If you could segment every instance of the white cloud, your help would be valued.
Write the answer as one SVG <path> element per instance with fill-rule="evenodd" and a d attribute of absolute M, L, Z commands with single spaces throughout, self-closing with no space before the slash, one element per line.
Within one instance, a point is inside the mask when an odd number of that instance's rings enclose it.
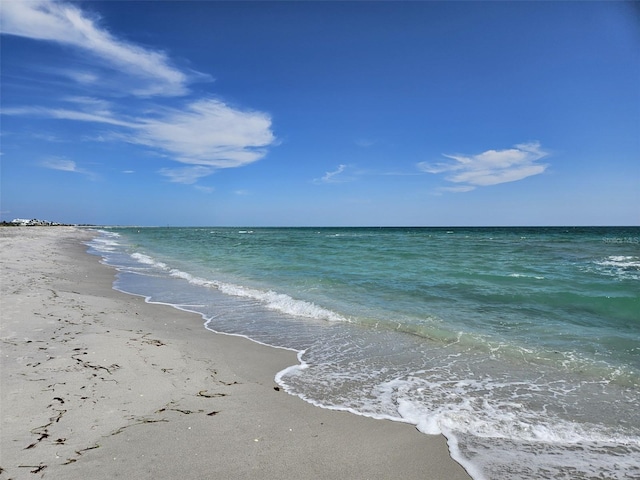
<path fill-rule="evenodd" d="M 71 96 L 64 98 L 65 101 L 73 104 L 79 107 L 83 107 L 95 113 L 107 114 L 110 115 L 111 113 L 112 105 L 109 101 L 102 99 L 93 97 L 81 96 Z"/>
<path fill-rule="evenodd" d="M 512 149 L 500 150 L 489 150 L 482 153 L 470 156 L 458 155 L 442 155 L 455 162 L 441 162 L 433 164 L 426 162 L 419 163 L 418 168 L 425 172 L 435 174 L 445 173 L 448 181 L 461 184 L 461 186 L 442 189 L 449 191 L 469 191 L 478 186 L 487 186 L 516 181 L 545 172 L 548 165 L 537 162 L 549 154 L 543 151 L 537 142 L 516 145 Z"/>
<path fill-rule="evenodd" d="M 83 98 L 74 100 L 82 104 L 83 110 L 59 109 L 51 109 L 36 107 L 23 107 L 3 110 L 5 115 L 28 115 L 105 124 L 122 128 L 122 133 L 112 136 L 131 143 L 143 145 L 162 151 L 174 160 L 186 164 L 206 166 L 209 174 L 215 169 L 240 167 L 254 162 L 264 157 L 267 153 L 266 148 L 276 141 L 271 129 L 271 118 L 264 112 L 245 111 L 231 107 L 220 101 L 211 99 L 198 100 L 189 104 L 183 109 L 163 109 L 154 119 L 151 112 L 140 118 L 119 117 L 108 109 L 105 102 Z"/>
<path fill-rule="evenodd" d="M 3 1 L 0 28 L 1 33 L 39 40 L 54 42 L 73 47 L 89 53 L 111 67 L 143 81 L 132 89 L 130 93 L 143 96 L 159 95 L 166 96 L 184 95 L 187 91 L 186 85 L 189 78 L 183 72 L 171 66 L 167 56 L 162 52 L 149 50 L 116 38 L 98 25 L 96 21 L 74 5 L 50 0 L 32 0 L 28 1 Z M 83 83 L 96 81 L 95 74 L 84 73 L 78 73 L 77 80 Z"/>
<path fill-rule="evenodd" d="M 41 140 L 47 142 L 58 143 L 63 141 L 57 136 L 49 133 L 43 132 L 39 132 L 31 134 L 31 137 L 37 140 Z"/>
<path fill-rule="evenodd" d="M 474 186 L 466 185 L 462 185 L 464 186 L 448 187 L 443 187 L 440 189 L 441 191 L 452 192 L 457 193 L 470 191 L 476 188 Z"/>
<path fill-rule="evenodd" d="M 203 177 L 210 175 L 214 172 L 213 168 L 202 166 L 189 166 L 191 167 L 173 168 L 164 168 L 159 170 L 159 173 L 168 178 L 171 182 L 185 184 L 193 184 Z"/>
<path fill-rule="evenodd" d="M 162 169 L 163 174 L 175 182 L 192 183 L 218 169 L 240 167 L 262 159 L 276 140 L 271 128 L 271 117 L 266 113 L 233 107 L 220 100 L 209 97 L 184 101 L 180 107 L 173 100 L 171 108 L 161 105 L 162 99 L 134 100 L 110 93 L 108 101 L 98 98 L 107 83 L 116 79 L 120 94 L 175 96 L 188 94 L 187 85 L 190 76 L 201 75 L 194 72 L 187 74 L 173 66 L 165 53 L 144 48 L 117 38 L 100 25 L 98 17 L 89 15 L 75 4 L 45 0 L 16 1 L 3 2 L 0 32 L 42 41 L 59 43 L 85 53 L 84 59 L 98 68 L 83 68 L 73 72 L 56 67 L 54 73 L 84 85 L 91 84 L 93 97 L 62 93 L 47 106 L 10 106 L 2 110 L 2 114 L 28 116 L 78 122 L 86 122 L 108 126 L 104 131 L 84 135 L 83 140 L 104 141 L 121 141 L 144 146 L 166 158 L 185 164 L 203 168 Z"/>
<path fill-rule="evenodd" d="M 204 193 L 210 194 L 211 193 L 215 191 L 215 188 L 213 187 L 204 186 L 200 185 L 195 185 L 194 188 Z"/>
<path fill-rule="evenodd" d="M 70 78 L 78 83 L 88 85 L 97 83 L 100 79 L 98 75 L 94 73 L 86 71 L 81 71 L 68 70 L 62 71 L 60 73 Z"/>
<path fill-rule="evenodd" d="M 275 138 L 271 130 L 271 118 L 263 112 L 245 111 L 231 107 L 220 101 L 211 99 L 205 99 L 194 102 L 180 110 L 166 110 L 155 119 L 149 118 L 137 119 L 133 127 L 134 133 L 127 137 L 127 141 L 165 150 L 170 153 L 175 160 L 188 164 L 201 165 L 218 168 L 230 168 L 242 166 L 259 160 L 266 155 L 266 147 L 274 143 Z"/>
<path fill-rule="evenodd" d="M 344 180 L 337 178 L 337 177 L 344 172 L 348 165 L 340 164 L 336 170 L 330 172 L 326 172 L 324 176 L 320 178 L 314 180 L 315 183 L 337 183 Z"/>
<path fill-rule="evenodd" d="M 15 108 L 7 108 L 2 110 L 2 114 L 7 115 L 20 115 L 50 118 L 65 120 L 83 121 L 87 122 L 102 123 L 118 126 L 132 128 L 136 126 L 133 123 L 115 118 L 109 113 L 98 111 L 82 111 L 58 108 L 32 107 L 17 107 Z"/>
<path fill-rule="evenodd" d="M 70 160 L 65 158 L 56 157 L 52 157 L 42 161 L 40 164 L 42 167 L 54 170 L 76 173 L 86 175 L 91 178 L 96 177 L 93 173 L 85 169 L 78 167 L 75 161 Z"/>
<path fill-rule="evenodd" d="M 75 162 L 71 160 L 54 158 L 43 161 L 41 164 L 43 167 L 56 170 L 72 172 L 77 172 L 77 166 Z"/>

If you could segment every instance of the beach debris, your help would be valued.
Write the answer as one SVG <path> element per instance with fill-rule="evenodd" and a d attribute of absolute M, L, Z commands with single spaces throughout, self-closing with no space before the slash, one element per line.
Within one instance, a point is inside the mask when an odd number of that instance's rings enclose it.
<path fill-rule="evenodd" d="M 228 386 L 236 385 L 240 384 L 240 383 L 236 381 L 230 382 L 219 381 L 217 382 L 223 385 Z"/>
<path fill-rule="evenodd" d="M 204 411 L 202 410 L 198 410 L 196 411 L 183 409 L 175 408 L 170 410 L 176 411 L 180 413 L 187 414 L 200 413 Z"/>
<path fill-rule="evenodd" d="M 65 410 L 55 410 L 59 413 L 58 414 L 56 417 L 52 417 L 50 420 L 53 422 L 51 423 L 58 423 L 61 419 L 63 415 L 67 412 L 66 408 Z"/>
<path fill-rule="evenodd" d="M 95 370 L 104 370 L 111 374 L 117 369 L 122 368 L 117 364 L 113 364 L 107 367 L 100 365 L 93 364 L 89 362 L 76 357 L 77 353 L 71 356 L 76 362 L 80 363 L 83 367 L 88 368 Z"/>
<path fill-rule="evenodd" d="M 46 389 L 43 389 L 43 391 L 54 391 L 56 386 L 59 385 L 66 385 L 66 382 L 58 382 L 48 385 Z M 55 397 L 54 400 L 56 399 Z"/>
<path fill-rule="evenodd" d="M 36 441 L 30 444 L 24 448 L 25 450 L 34 448 L 42 441 L 50 436 L 48 428 L 54 423 L 58 423 L 63 416 L 68 410 L 54 410 L 58 414 L 49 418 L 49 423 L 35 428 L 31 430 L 31 433 L 35 435 L 39 435 Z M 49 409 L 50 407 L 53 405 L 49 405 Z"/>
<path fill-rule="evenodd" d="M 61 403 L 59 404 L 63 404 L 66 402 L 60 397 L 55 397 L 52 399 Z M 48 406 L 48 408 L 52 407 L 52 404 Z"/>
<path fill-rule="evenodd" d="M 83 448 L 85 449 L 76 450 L 75 453 L 80 456 L 81 455 L 86 451 L 87 451 L 99 448 L 100 446 L 97 444 L 94 445 L 89 447 Z"/>
<path fill-rule="evenodd" d="M 38 473 L 48 467 L 47 466 L 47 465 L 41 463 L 38 465 L 18 465 L 19 468 L 32 468 L 34 469 L 29 472 L 34 474 Z"/>
<path fill-rule="evenodd" d="M 196 413 L 201 413 L 205 411 L 203 410 L 192 410 L 176 408 L 170 408 L 164 407 L 154 412 L 157 413 L 161 413 L 167 411 L 175 411 L 186 415 Z"/>
<path fill-rule="evenodd" d="M 198 392 L 197 396 L 203 397 L 206 398 L 211 398 L 222 397 L 227 396 L 227 394 L 221 393 L 209 393 L 208 390 L 202 390 Z"/>
<path fill-rule="evenodd" d="M 162 346 L 166 345 L 165 343 L 157 339 L 144 339 L 146 340 L 142 340 L 142 342 L 148 344 L 156 346 Z"/>
<path fill-rule="evenodd" d="M 141 338 L 130 338 L 131 341 L 139 341 L 142 343 L 144 343 L 156 346 L 163 346 L 167 344 L 158 339 L 148 338 L 147 337 L 152 334 L 150 333 L 142 333 L 144 332 L 139 330 L 135 332 L 140 335 L 141 335 Z"/>
<path fill-rule="evenodd" d="M 25 449 L 25 450 L 34 448 L 39 442 L 48 437 L 49 437 L 49 434 L 45 433 L 42 433 L 40 437 L 35 441 L 37 442 L 32 443 L 23 449 Z"/>
<path fill-rule="evenodd" d="M 280 391 L 280 387 L 279 386 L 275 386 L 273 387 L 275 391 Z"/>
<path fill-rule="evenodd" d="M 169 421 L 165 419 L 156 419 L 142 418 L 142 419 L 129 425 L 126 425 L 118 429 L 110 434 L 110 436 L 114 436 L 121 433 L 121 432 L 130 427 L 138 425 L 154 423 L 167 422 Z"/>

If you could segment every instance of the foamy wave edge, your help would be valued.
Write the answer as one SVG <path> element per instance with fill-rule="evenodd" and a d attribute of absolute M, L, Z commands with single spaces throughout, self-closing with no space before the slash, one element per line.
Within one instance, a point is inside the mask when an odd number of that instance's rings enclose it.
<path fill-rule="evenodd" d="M 154 267 L 164 271 L 174 277 L 183 279 L 193 285 L 210 288 L 214 288 L 227 295 L 246 298 L 260 302 L 266 308 L 289 315 L 333 322 L 350 322 L 350 319 L 310 302 L 295 299 L 288 295 L 272 291 L 265 291 L 234 284 L 201 278 L 184 271 L 172 268 L 162 262 L 158 261 L 147 255 L 135 252 L 130 256 L 140 263 Z"/>

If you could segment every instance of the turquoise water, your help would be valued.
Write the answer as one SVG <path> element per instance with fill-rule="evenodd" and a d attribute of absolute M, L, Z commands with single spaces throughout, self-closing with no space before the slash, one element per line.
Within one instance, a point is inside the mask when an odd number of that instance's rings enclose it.
<path fill-rule="evenodd" d="M 581 228 L 108 228 L 97 233 L 90 250 L 120 270 L 114 288 L 201 314 L 209 330 L 246 336 L 258 342 L 298 350 L 300 363 L 278 374 L 277 381 L 289 392 L 317 405 L 415 424 L 425 434 L 444 433 L 452 454 L 477 479 L 640 478 L 640 228 Z"/>

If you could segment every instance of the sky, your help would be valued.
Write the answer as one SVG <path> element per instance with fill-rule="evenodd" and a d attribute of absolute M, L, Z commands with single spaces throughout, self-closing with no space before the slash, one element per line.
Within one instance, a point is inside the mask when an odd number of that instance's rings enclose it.
<path fill-rule="evenodd" d="M 68 223 L 111 225 L 234 226 L 399 226 L 640 225 L 640 9 L 638 2 L 340 2 L 91 1 L 7 0 L 1 3 L 0 219 L 33 218 Z"/>

